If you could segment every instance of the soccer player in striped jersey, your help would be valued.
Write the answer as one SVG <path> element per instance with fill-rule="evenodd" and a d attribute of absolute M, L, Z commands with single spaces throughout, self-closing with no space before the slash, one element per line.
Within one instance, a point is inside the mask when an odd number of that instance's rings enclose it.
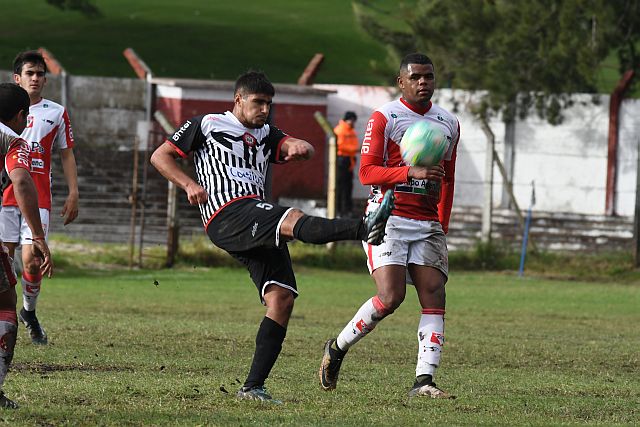
<path fill-rule="evenodd" d="M 287 327 L 298 291 L 286 242 L 295 239 L 308 243 L 321 244 L 341 240 L 363 240 L 375 245 L 382 241 L 386 222 L 393 207 L 393 192 L 389 192 L 378 208 L 363 219 L 328 219 L 306 215 L 299 209 L 281 206 L 265 200 L 265 177 L 267 164 L 310 159 L 314 153 L 313 146 L 308 142 L 288 135 L 267 121 L 275 89 L 263 72 L 250 71 L 238 77 L 235 85 L 233 110 L 217 114 L 206 114 L 189 119 L 162 145 L 152 155 L 151 162 L 162 174 L 186 192 L 189 202 L 199 207 L 205 230 L 211 241 L 246 266 L 257 288 L 261 301 L 266 307 L 266 314 L 258 329 L 255 352 L 249 374 L 236 396 L 241 399 L 277 402 L 265 390 L 264 384 L 281 350 Z M 176 163 L 177 158 L 186 156 L 193 153 L 197 181 L 189 177 Z"/>
<path fill-rule="evenodd" d="M 29 144 L 31 151 L 31 174 L 37 189 L 40 214 L 46 239 L 49 231 L 51 204 L 51 164 L 53 149 L 59 150 L 62 165 L 69 192 L 60 215 L 64 217 L 64 225 L 71 223 L 78 216 L 78 193 L 76 161 L 73 152 L 74 141 L 67 111 L 63 106 L 42 97 L 42 93 L 45 85 L 47 68 L 43 57 L 38 51 L 26 51 L 17 55 L 14 61 L 14 81 L 28 92 L 31 102 L 27 125 L 20 136 Z M 19 313 L 19 318 L 28 330 L 33 344 L 48 344 L 47 334 L 36 316 L 36 308 L 42 281 L 42 275 L 29 247 L 32 243 L 31 231 L 18 207 L 13 185 L 9 185 L 3 192 L 3 208 L 0 214 L 0 236 L 13 258 L 17 246 L 22 245 L 22 258 L 23 270 L 21 280 L 23 299 L 23 306 Z"/>
<path fill-rule="evenodd" d="M 395 311 L 405 298 L 407 283 L 413 283 L 421 306 L 418 328 L 418 352 L 415 381 L 408 396 L 428 396 L 434 398 L 448 398 L 452 396 L 437 387 L 433 379 L 440 361 L 444 340 L 445 287 L 448 275 L 448 256 L 446 238 L 453 199 L 456 153 L 460 130 L 457 117 L 430 101 L 435 88 L 435 73 L 432 61 L 423 54 L 409 54 L 401 61 L 397 83 L 403 96 L 382 106 L 373 113 L 368 123 L 361 150 L 360 181 L 366 185 L 372 185 L 367 209 L 375 209 L 386 192 L 395 191 L 396 203 L 387 227 L 387 235 L 380 246 L 364 244 L 369 270 L 377 286 L 377 294 L 363 304 L 337 337 L 327 340 L 319 373 L 321 385 L 324 390 L 335 390 L 341 365 L 348 349 L 373 330 L 380 321 Z M 425 120 L 440 127 L 448 137 L 449 147 L 441 164 L 430 168 L 405 164 L 400 153 L 399 144 L 405 131 L 414 123 Z"/>
<path fill-rule="evenodd" d="M 4 83 L 0 85 L 0 156 L 2 165 L 13 185 L 18 206 L 31 231 L 32 240 L 29 248 L 33 257 L 37 261 L 39 272 L 50 277 L 53 271 L 53 267 L 38 209 L 38 195 L 30 172 L 30 152 L 28 144 L 18 136 L 26 126 L 29 107 L 29 97 L 26 91 L 14 84 Z M 6 397 L 1 389 L 13 357 L 17 334 L 16 295 L 14 286 L 17 282 L 10 257 L 3 245 L 0 256 L 0 408 L 16 409 L 18 405 L 12 400 Z"/>

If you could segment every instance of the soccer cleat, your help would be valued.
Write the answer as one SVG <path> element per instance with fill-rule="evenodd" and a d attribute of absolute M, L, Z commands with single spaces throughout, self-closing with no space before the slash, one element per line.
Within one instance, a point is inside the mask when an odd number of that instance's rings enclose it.
<path fill-rule="evenodd" d="M 27 312 L 23 307 L 19 313 L 19 318 L 29 332 L 32 340 L 32 344 L 43 345 L 48 344 L 48 340 L 47 335 L 45 331 L 41 326 L 34 312 Z"/>
<path fill-rule="evenodd" d="M 340 369 L 344 355 L 340 356 L 339 352 L 331 347 L 335 340 L 336 339 L 329 339 L 325 344 L 323 357 L 319 371 L 319 375 L 321 387 L 326 391 L 334 390 L 336 388 Z"/>
<path fill-rule="evenodd" d="M 432 376 L 427 374 L 427 378 L 422 381 L 416 381 L 413 386 L 411 390 L 409 391 L 408 396 L 410 398 L 418 396 L 425 396 L 433 398 L 444 399 L 455 399 L 455 397 L 437 387 L 435 383 L 432 380 Z"/>
<path fill-rule="evenodd" d="M 0 391 L 0 408 L 3 409 L 18 409 L 19 405 L 15 402 L 8 398 L 6 396 L 3 391 Z"/>
<path fill-rule="evenodd" d="M 368 213 L 364 219 L 364 223 L 366 230 L 366 242 L 373 245 L 379 245 L 384 240 L 386 224 L 394 207 L 395 194 L 394 196 L 394 190 L 390 189 L 385 192 L 382 202 L 376 210 Z"/>
<path fill-rule="evenodd" d="M 267 392 L 265 386 L 245 387 L 243 386 L 237 393 L 236 397 L 240 400 L 252 400 L 271 403 L 276 404 L 282 404 L 282 401 L 274 399 Z"/>

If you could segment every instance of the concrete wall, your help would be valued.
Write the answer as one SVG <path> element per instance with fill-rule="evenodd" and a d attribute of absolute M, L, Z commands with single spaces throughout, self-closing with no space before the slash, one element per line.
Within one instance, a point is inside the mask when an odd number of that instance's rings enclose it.
<path fill-rule="evenodd" d="M 519 205 L 524 208 L 529 206 L 531 195 L 531 182 L 535 180 L 536 204 L 533 210 L 601 215 L 605 213 L 605 199 L 609 96 L 600 96 L 596 105 L 590 95 L 575 95 L 575 105 L 564 112 L 565 119 L 561 126 L 553 126 L 533 115 L 525 120 L 516 122 L 515 136 L 514 192 Z M 482 206 L 483 200 L 484 162 L 486 139 L 477 122 L 464 106 L 470 94 L 465 92 L 443 89 L 436 91 L 434 102 L 457 113 L 461 124 L 461 137 L 457 161 L 455 206 Z M 638 142 L 640 138 L 640 100 L 625 100 L 621 110 L 616 197 L 616 214 L 628 216 L 634 214 Z M 336 94 L 329 96 L 328 117 L 331 123 L 336 123 L 346 109 L 358 113 L 357 132 L 362 136 L 369 116 L 377 106 L 396 98 L 398 94 L 393 88 L 338 85 L 314 85 L 321 89 L 335 90 Z M 496 149 L 503 159 L 505 126 L 498 118 L 490 123 L 496 138 Z M 494 170 L 494 204 L 500 204 L 503 189 L 501 176 L 496 166 Z M 366 198 L 367 190 L 356 179 L 354 183 L 354 198 Z"/>
<path fill-rule="evenodd" d="M 75 138 L 81 150 L 81 144 L 96 144 L 100 145 L 113 144 L 131 148 L 136 134 L 137 122 L 145 118 L 145 85 L 143 81 L 136 79 L 112 78 L 102 77 L 67 76 L 67 89 L 68 109 Z M 62 82 L 59 76 L 48 75 L 43 96 L 61 104 L 61 92 Z M 8 71 L 0 71 L 0 82 L 12 81 L 12 73 Z"/>

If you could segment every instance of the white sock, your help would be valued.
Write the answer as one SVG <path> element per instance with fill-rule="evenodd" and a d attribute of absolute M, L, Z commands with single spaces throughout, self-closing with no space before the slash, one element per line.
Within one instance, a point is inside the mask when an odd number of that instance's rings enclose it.
<path fill-rule="evenodd" d="M 421 316 L 417 334 L 418 338 L 418 356 L 416 370 L 416 377 L 427 374 L 434 377 L 436 369 L 440 362 L 442 348 L 444 344 L 444 309 L 423 309 Z"/>
<path fill-rule="evenodd" d="M 17 333 L 17 322 L 15 310 L 4 310 L 0 312 L 0 343 L 3 343 L 0 346 L 0 390 L 4 382 L 7 372 L 12 360 L 13 356 Z"/>
<path fill-rule="evenodd" d="M 392 312 L 386 308 L 377 295 L 366 301 L 360 308 L 352 319 L 339 334 L 337 338 L 337 345 L 341 350 L 346 351 L 353 345 L 366 335 L 373 330 L 380 320 Z"/>
<path fill-rule="evenodd" d="M 41 286 L 42 277 L 40 274 L 32 275 L 24 271 L 21 279 L 23 295 L 23 306 L 25 310 L 29 311 L 33 311 L 36 309 L 37 301 L 40 292 Z"/>

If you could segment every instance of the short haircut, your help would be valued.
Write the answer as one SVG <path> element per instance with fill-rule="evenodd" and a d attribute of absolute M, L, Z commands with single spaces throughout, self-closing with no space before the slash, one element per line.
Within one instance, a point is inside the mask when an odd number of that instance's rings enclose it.
<path fill-rule="evenodd" d="M 12 83 L 0 83 L 0 120 L 7 121 L 15 117 L 18 112 L 23 110 L 29 112 L 30 100 L 28 93 L 21 87 Z"/>
<path fill-rule="evenodd" d="M 402 60 L 400 64 L 399 71 L 400 72 L 408 70 L 408 64 L 421 64 L 425 65 L 429 64 L 434 65 L 431 59 L 425 55 L 420 53 L 412 53 L 406 55 Z"/>
<path fill-rule="evenodd" d="M 274 87 L 265 74 L 259 71 L 248 71 L 238 77 L 235 84 L 234 95 L 240 94 L 244 96 L 251 94 L 264 94 L 272 97 L 275 95 L 275 91 Z"/>
<path fill-rule="evenodd" d="M 47 70 L 46 62 L 43 56 L 40 52 L 33 50 L 30 51 L 25 51 L 18 54 L 14 60 L 13 67 L 14 73 L 20 75 L 25 64 L 30 63 L 37 65 L 42 65 L 46 74 Z"/>

